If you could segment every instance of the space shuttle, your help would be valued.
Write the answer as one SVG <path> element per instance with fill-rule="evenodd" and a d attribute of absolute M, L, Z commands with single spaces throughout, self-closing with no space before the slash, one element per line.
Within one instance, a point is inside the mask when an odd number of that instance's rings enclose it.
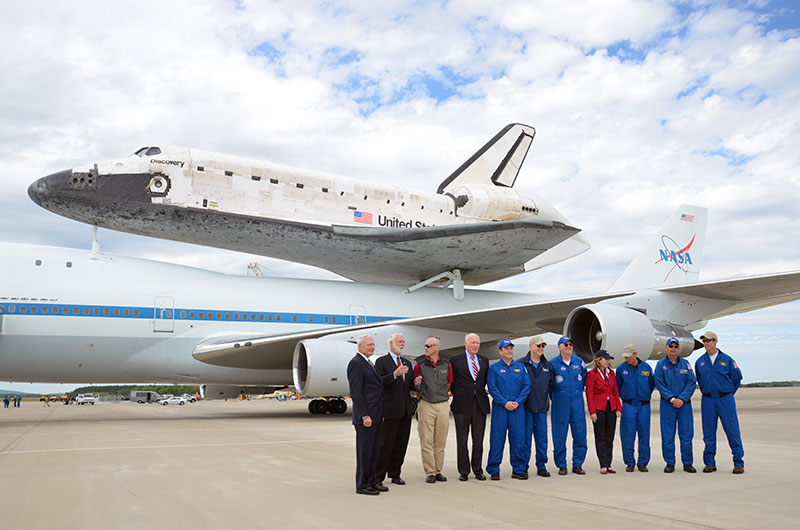
<path fill-rule="evenodd" d="M 96 226 L 119 231 L 251 253 L 316 266 L 360 282 L 421 286 L 429 284 L 478 285 L 557 263 L 588 250 L 589 244 L 558 210 L 538 196 L 523 197 L 513 188 L 535 135 L 534 127 L 510 123 L 443 181 L 432 194 L 397 186 L 358 181 L 350 178 L 175 145 L 151 145 L 139 149 L 129 156 L 65 170 L 40 178 L 29 187 L 28 194 L 39 205 L 57 214 Z"/>

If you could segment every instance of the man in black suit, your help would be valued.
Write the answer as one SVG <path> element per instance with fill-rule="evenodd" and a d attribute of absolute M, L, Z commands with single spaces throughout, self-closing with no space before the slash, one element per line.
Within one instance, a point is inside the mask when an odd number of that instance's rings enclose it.
<path fill-rule="evenodd" d="M 477 353 L 480 348 L 480 337 L 474 333 L 468 333 L 465 339 L 465 352 L 450 357 L 450 369 L 452 377 L 451 390 L 452 396 L 451 409 L 453 413 L 456 431 L 457 451 L 457 464 L 460 480 L 466 482 L 471 468 L 478 480 L 486 480 L 482 467 L 483 442 L 486 422 L 486 416 L 489 412 L 489 401 L 486 389 L 486 383 L 489 363 L 487 358 Z M 471 430 L 472 440 L 471 458 L 467 446 L 467 440 Z"/>
<path fill-rule="evenodd" d="M 377 495 L 382 491 L 388 491 L 388 488 L 378 484 L 376 475 L 377 453 L 377 433 L 383 417 L 383 380 L 369 359 L 375 349 L 374 339 L 367 334 L 358 338 L 358 352 L 350 361 L 347 368 L 347 374 L 353 406 L 353 422 L 356 432 L 356 490 L 357 494 Z"/>
<path fill-rule="evenodd" d="M 393 484 L 404 485 L 405 481 L 400 476 L 409 440 L 411 425 L 415 407 L 411 393 L 414 388 L 414 377 L 410 372 L 411 362 L 401 357 L 406 342 L 402 334 L 394 333 L 389 340 L 389 353 L 376 359 L 375 365 L 384 382 L 383 396 L 384 420 L 379 432 L 379 456 L 377 468 L 377 478 L 379 486 L 387 475 Z"/>

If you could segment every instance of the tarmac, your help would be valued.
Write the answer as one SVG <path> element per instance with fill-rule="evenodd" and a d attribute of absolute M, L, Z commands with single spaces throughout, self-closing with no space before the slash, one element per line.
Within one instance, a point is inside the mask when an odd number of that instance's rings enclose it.
<path fill-rule="evenodd" d="M 650 473 L 625 473 L 618 435 L 615 441 L 614 475 L 600 475 L 590 427 L 586 475 L 557 476 L 550 451 L 550 478 L 532 477 L 528 481 L 512 480 L 506 452 L 500 481 L 458 481 L 455 465 L 455 431 L 451 420 L 445 463 L 446 483 L 425 484 L 415 424 L 402 474 L 407 483 L 374 498 L 354 493 L 355 435 L 349 412 L 343 416 L 311 416 L 307 411 L 307 401 L 209 401 L 181 406 L 144 405 L 127 402 L 77 406 L 23 402 L 21 409 L 0 409 L 0 525 L 4 528 L 146 529 L 151 528 L 199 529 L 240 528 L 471 528 L 516 529 L 544 525 L 550 528 L 796 528 L 800 522 L 800 388 L 745 388 L 736 393 L 745 451 L 745 474 L 733 476 L 730 452 L 721 426 L 718 433 L 717 473 L 702 474 L 702 437 L 699 403 L 693 400 L 695 420 L 694 459 L 698 474 L 687 474 L 678 466 L 674 474 L 663 474 L 657 406 L 653 407 Z M 488 454 L 488 424 L 484 456 Z"/>

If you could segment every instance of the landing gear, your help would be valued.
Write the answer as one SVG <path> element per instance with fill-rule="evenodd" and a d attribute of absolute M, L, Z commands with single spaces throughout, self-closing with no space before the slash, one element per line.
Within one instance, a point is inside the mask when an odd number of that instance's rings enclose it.
<path fill-rule="evenodd" d="M 347 410 L 347 404 L 342 398 L 323 398 L 321 399 L 315 399 L 310 401 L 308 405 L 308 409 L 311 414 L 319 414 L 319 415 L 328 413 L 335 414 L 344 414 Z"/>

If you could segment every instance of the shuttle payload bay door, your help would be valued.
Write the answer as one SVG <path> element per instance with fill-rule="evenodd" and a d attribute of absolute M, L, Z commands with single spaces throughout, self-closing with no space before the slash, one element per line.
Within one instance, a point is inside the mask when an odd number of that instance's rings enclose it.
<path fill-rule="evenodd" d="M 165 296 L 156 296 L 154 304 L 154 332 L 174 332 L 174 298 Z"/>

